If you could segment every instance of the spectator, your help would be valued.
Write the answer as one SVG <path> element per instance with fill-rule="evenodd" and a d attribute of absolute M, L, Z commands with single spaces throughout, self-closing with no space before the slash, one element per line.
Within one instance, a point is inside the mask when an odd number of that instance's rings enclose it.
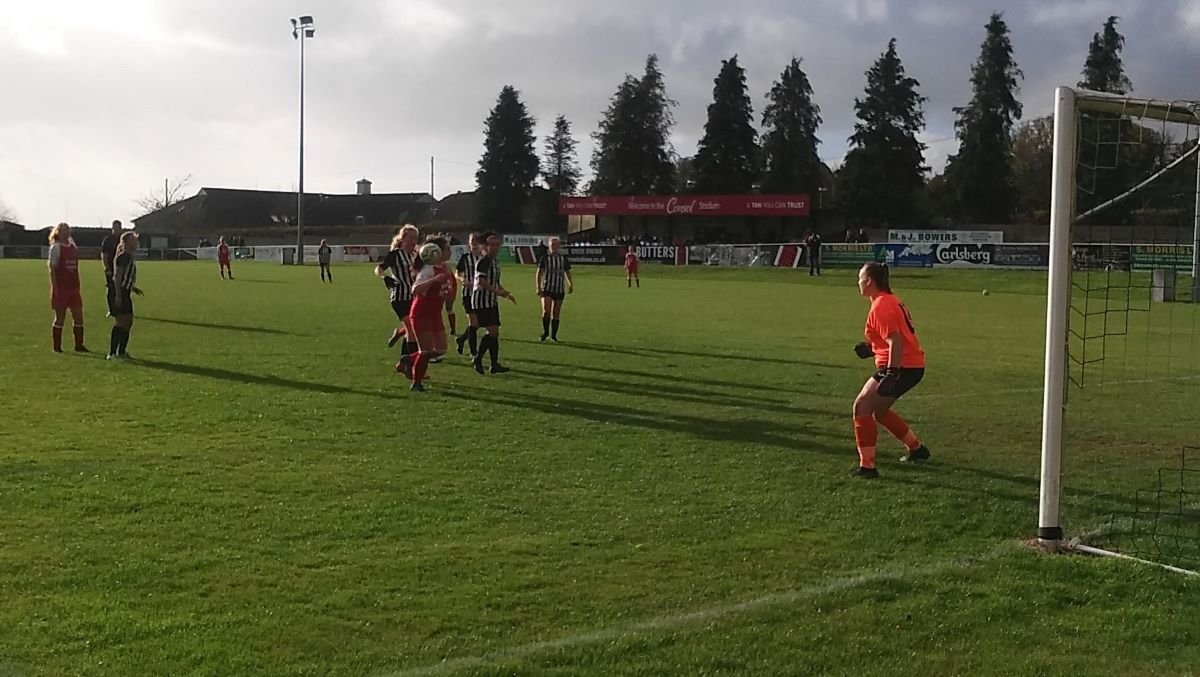
<path fill-rule="evenodd" d="M 857 242 L 860 243 L 869 243 L 869 238 L 864 228 L 860 228 L 858 233 Z"/>
<path fill-rule="evenodd" d="M 852 229 L 847 228 L 844 241 L 846 243 L 854 243 L 858 240 Z"/>

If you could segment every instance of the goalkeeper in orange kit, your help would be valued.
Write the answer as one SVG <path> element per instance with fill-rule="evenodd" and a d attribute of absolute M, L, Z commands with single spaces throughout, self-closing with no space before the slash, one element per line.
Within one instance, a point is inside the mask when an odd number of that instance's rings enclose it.
<path fill-rule="evenodd" d="M 874 357 L 877 371 L 865 384 L 854 402 L 853 414 L 854 431 L 860 462 L 851 475 L 869 480 L 879 476 L 875 463 L 878 430 L 877 423 L 881 424 L 908 448 L 904 461 L 923 461 L 929 459 L 930 453 L 899 414 L 891 409 L 896 401 L 922 381 L 925 370 L 925 355 L 919 342 L 908 310 L 892 291 L 890 284 L 890 271 L 885 263 L 869 262 L 860 270 L 858 282 L 861 294 L 871 300 L 865 331 L 866 342 L 856 345 L 855 352 L 862 360 Z"/>

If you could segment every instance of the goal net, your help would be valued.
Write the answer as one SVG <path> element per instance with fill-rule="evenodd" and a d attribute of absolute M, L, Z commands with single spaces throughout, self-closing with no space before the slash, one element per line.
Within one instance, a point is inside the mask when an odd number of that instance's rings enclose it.
<path fill-rule="evenodd" d="M 1200 103 L 1147 100 L 1064 88 L 1056 89 L 1043 414 L 1039 540 L 1048 547 L 1070 547 L 1095 554 L 1113 554 L 1200 572 L 1200 444 L 1196 416 L 1200 396 L 1200 291 L 1197 286 L 1200 258 L 1200 150 Z"/>

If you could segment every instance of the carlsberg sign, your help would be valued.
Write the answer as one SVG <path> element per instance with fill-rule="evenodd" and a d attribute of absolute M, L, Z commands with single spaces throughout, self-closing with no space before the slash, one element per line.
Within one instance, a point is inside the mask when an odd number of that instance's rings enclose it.
<path fill-rule="evenodd" d="M 941 244 L 936 246 L 936 263 L 940 265 L 959 266 L 986 266 L 992 264 L 993 252 L 991 245 L 966 244 Z"/>

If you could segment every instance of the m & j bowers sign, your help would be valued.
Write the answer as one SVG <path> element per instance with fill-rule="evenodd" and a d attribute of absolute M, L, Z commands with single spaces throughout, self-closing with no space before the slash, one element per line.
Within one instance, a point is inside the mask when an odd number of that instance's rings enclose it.
<path fill-rule="evenodd" d="M 559 198 L 559 215 L 619 215 L 666 216 L 809 216 L 811 205 L 807 194 L 788 195 L 686 195 L 569 197 Z"/>
<path fill-rule="evenodd" d="M 888 230 L 888 238 L 890 243 L 903 244 L 999 244 L 1004 242 L 1004 231 L 970 231 L 948 230 Z"/>

